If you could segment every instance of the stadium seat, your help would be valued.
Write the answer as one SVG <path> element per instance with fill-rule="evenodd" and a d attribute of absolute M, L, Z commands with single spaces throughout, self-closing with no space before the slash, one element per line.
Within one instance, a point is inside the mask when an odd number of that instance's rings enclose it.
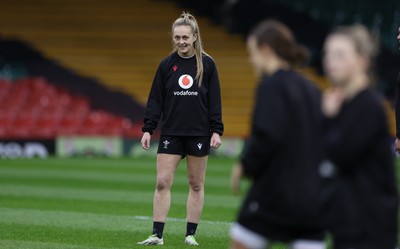
<path fill-rule="evenodd" d="M 12 87 L 12 85 L 10 81 L 2 80 L 0 80 L 0 106 L 2 102 L 5 98 L 6 98 L 9 93 L 9 92 Z"/>
<path fill-rule="evenodd" d="M 8 114 L 10 113 L 0 112 L 0 138 L 8 136 L 7 135 L 7 131 L 10 125 L 13 120 L 11 115 Z"/>
<path fill-rule="evenodd" d="M 142 132 L 141 127 L 142 129 L 142 123 L 133 123 L 129 129 L 125 129 L 123 135 L 124 133 L 124 137 L 132 138 L 136 138 L 137 139 L 141 138 L 143 133 Z"/>
<path fill-rule="evenodd" d="M 95 111 L 91 110 L 89 101 L 85 97 L 72 95 L 64 89 L 55 87 L 47 83 L 46 79 L 42 77 L 30 77 L 19 79 L 12 83 L 0 80 L 0 102 L 1 106 L 0 113 L 0 138 L 37 138 L 50 139 L 60 135 L 94 135 L 117 136 L 127 135 L 131 137 L 137 135 L 130 120 L 122 117 L 118 117 L 105 111 Z"/>
<path fill-rule="evenodd" d="M 36 138 L 52 138 L 56 137 L 56 131 L 60 120 L 56 118 L 49 116 L 41 116 L 37 121 L 33 130 L 32 131 L 32 136 Z"/>
<path fill-rule="evenodd" d="M 61 135 L 76 135 L 82 123 L 80 117 L 69 115 L 65 115 L 67 116 L 62 117 L 56 130 L 56 134 Z"/>
<path fill-rule="evenodd" d="M 99 111 L 94 111 L 89 114 L 84 120 L 78 132 L 78 134 L 83 135 L 98 135 L 104 126 L 109 114 L 105 112 Z"/>
<path fill-rule="evenodd" d="M 121 136 L 125 133 L 123 132 L 126 131 L 130 129 L 132 125 L 130 120 L 125 118 L 119 117 L 113 117 L 113 118 L 108 120 L 108 121 L 101 131 L 99 132 L 103 135 L 117 136 Z"/>
<path fill-rule="evenodd" d="M 9 125 L 8 129 L 7 130 L 7 137 L 14 138 L 29 138 L 31 135 L 31 133 L 35 124 L 36 120 L 35 118 L 29 116 L 25 116 L 21 115 L 22 116 L 17 116 Z"/>
<path fill-rule="evenodd" d="M 69 103 L 66 107 L 66 115 L 75 116 L 80 118 L 84 118 L 85 117 L 89 114 L 90 110 L 89 103 L 87 99 L 83 97 L 71 97 L 71 99 Z"/>

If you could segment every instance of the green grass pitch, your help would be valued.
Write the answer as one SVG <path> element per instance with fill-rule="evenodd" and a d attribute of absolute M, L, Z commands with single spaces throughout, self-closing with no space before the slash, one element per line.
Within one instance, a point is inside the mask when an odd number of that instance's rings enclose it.
<path fill-rule="evenodd" d="M 135 243 L 144 239 L 151 233 L 152 200 L 155 183 L 155 158 L 141 159 L 36 159 L 0 160 L 0 248 L 9 249 L 104 249 L 145 248 L 140 246 Z M 229 189 L 230 170 L 235 161 L 231 159 L 210 158 L 207 171 L 205 205 L 201 222 L 198 229 L 197 238 L 201 248 L 219 249 L 228 248 L 229 242 L 228 232 L 241 201 L 239 197 L 232 196 Z M 188 188 L 185 163 L 181 163 L 176 175 L 172 193 L 172 204 L 164 234 L 165 248 L 188 248 L 183 243 L 185 232 L 186 201 Z M 284 249 L 284 245 L 275 245 L 274 249 Z"/>

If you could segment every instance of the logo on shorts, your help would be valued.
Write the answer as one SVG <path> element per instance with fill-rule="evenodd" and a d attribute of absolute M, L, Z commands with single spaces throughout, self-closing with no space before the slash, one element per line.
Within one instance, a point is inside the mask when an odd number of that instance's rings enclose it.
<path fill-rule="evenodd" d="M 183 89 L 190 89 L 188 88 L 192 87 L 193 83 L 193 79 L 190 75 L 186 74 L 185 74 L 181 76 L 180 77 L 178 81 L 179 86 Z"/>
<path fill-rule="evenodd" d="M 203 143 L 202 145 L 202 143 L 198 143 L 197 146 L 199 149 L 200 151 L 202 148 Z"/>
<path fill-rule="evenodd" d="M 167 140 L 166 139 L 163 143 L 164 145 L 164 149 L 168 149 L 168 145 L 171 143 Z"/>

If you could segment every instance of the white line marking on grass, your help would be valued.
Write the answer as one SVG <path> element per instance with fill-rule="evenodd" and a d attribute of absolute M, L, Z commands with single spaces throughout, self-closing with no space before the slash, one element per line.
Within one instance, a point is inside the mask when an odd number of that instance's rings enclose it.
<path fill-rule="evenodd" d="M 11 224 L 28 225 L 52 227 L 59 227 L 77 229 L 99 230 L 106 231 L 129 231 L 133 232 L 142 231 L 144 223 L 149 223 L 147 222 L 153 218 L 146 216 L 129 216 L 121 215 L 99 214 L 65 211 L 59 211 L 12 208 L 0 208 L 0 224 Z M 207 230 L 210 236 L 214 236 L 215 229 L 228 229 L 228 226 L 232 223 L 220 221 L 209 221 L 205 220 L 200 222 L 211 227 Z M 185 223 L 185 219 L 169 218 L 168 221 L 172 222 L 173 227 L 182 226 L 178 223 Z"/>
<path fill-rule="evenodd" d="M 33 241 L 8 240 L 7 240 L 0 240 L 0 247 L 2 248 L 13 249 L 30 248 L 51 249 L 57 248 L 58 249 L 110 249 L 108 248 L 95 246 L 95 247 L 80 245 L 68 244 L 60 242 L 60 243 L 47 242 Z"/>
<path fill-rule="evenodd" d="M 227 225 L 232 225 L 232 222 L 220 221 L 214 221 L 204 220 L 200 220 L 200 223 L 214 224 Z M 133 216 L 134 219 L 139 220 L 152 220 L 153 218 L 149 216 Z M 185 222 L 186 222 L 186 219 L 178 218 L 167 218 L 167 221 Z"/>
<path fill-rule="evenodd" d="M 114 202 L 119 201 L 127 203 L 152 203 L 154 192 L 118 190 L 110 190 L 104 189 L 104 190 L 80 188 L 62 187 L 40 186 L 32 186 L 17 184 L 0 184 L 0 196 L 8 196 L 25 197 L 23 196 L 46 198 L 54 198 L 68 200 L 104 201 Z M 206 205 L 209 207 L 234 208 L 239 207 L 240 203 L 239 197 L 219 195 L 206 195 Z M 186 205 L 187 197 L 187 193 L 174 193 L 174 198 L 173 205 Z"/>

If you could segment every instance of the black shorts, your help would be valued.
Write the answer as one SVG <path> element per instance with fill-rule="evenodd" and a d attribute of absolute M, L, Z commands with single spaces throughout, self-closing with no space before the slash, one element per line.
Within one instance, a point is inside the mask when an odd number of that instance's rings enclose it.
<path fill-rule="evenodd" d="M 212 137 L 206 136 L 201 136 L 197 137 L 189 136 L 161 136 L 160 139 L 157 153 L 180 155 L 183 157 L 187 155 L 201 157 L 209 155 L 210 151 L 210 138 Z"/>

